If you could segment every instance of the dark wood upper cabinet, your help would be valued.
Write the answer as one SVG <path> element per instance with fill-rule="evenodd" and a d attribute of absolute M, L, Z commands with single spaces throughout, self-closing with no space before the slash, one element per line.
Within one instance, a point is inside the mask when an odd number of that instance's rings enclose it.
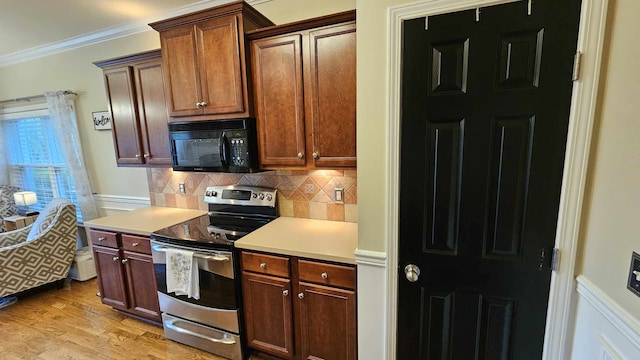
<path fill-rule="evenodd" d="M 146 52 L 93 63 L 103 69 L 104 78 L 109 110 L 111 117 L 117 166 L 171 166 L 171 159 L 167 127 L 168 119 L 163 82 L 163 71 L 160 50 Z"/>
<path fill-rule="evenodd" d="M 189 120 L 207 120 L 224 118 L 253 116 L 253 108 L 247 83 L 247 77 L 250 72 L 245 63 L 245 32 L 274 24 L 250 6 L 242 1 L 229 4 L 153 23 L 149 25 L 159 32 L 165 73 L 165 87 L 168 99 L 167 103 L 169 115 L 176 121 L 184 121 L 184 117 L 190 117 Z"/>
<path fill-rule="evenodd" d="M 311 168 L 356 167 L 356 35 L 355 10 L 342 13 L 258 30 L 248 33 L 251 44 L 251 63 L 253 71 L 252 81 L 259 137 L 261 167 L 267 169 L 290 168 Z"/>

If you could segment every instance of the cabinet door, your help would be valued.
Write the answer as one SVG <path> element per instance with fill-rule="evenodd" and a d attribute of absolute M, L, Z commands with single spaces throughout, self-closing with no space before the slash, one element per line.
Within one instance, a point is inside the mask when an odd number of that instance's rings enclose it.
<path fill-rule="evenodd" d="M 116 68 L 104 71 L 104 76 L 109 108 L 112 119 L 112 127 L 116 157 L 116 161 L 120 165 L 142 164 L 144 160 L 142 157 L 142 151 L 140 139 L 140 131 L 137 119 L 137 105 L 135 101 L 136 96 L 134 89 L 134 84 L 131 67 L 127 66 Z"/>
<path fill-rule="evenodd" d="M 161 45 L 163 55 L 163 63 L 165 74 L 165 83 L 169 116 L 181 116 L 200 115 L 202 111 L 198 104 L 201 100 L 200 85 L 200 80 L 198 72 L 196 41 L 194 31 L 194 26 L 190 25 L 166 31 L 160 33 Z"/>
<path fill-rule="evenodd" d="M 356 301 L 355 292 L 351 290 L 346 290 L 301 282 L 300 287 L 301 294 L 300 305 L 301 352 L 303 359 L 357 360 L 356 327 Z"/>
<path fill-rule="evenodd" d="M 260 151 L 260 165 L 267 168 L 271 165 L 305 165 L 305 138 L 301 35 L 296 34 L 253 41 L 251 45 L 254 96 L 256 109 Z"/>
<path fill-rule="evenodd" d="M 124 266 L 127 279 L 127 286 L 129 298 L 129 310 L 140 315 L 153 319 L 160 322 L 160 315 L 155 277 L 154 266 L 152 260 L 153 256 L 134 252 L 124 251 Z"/>
<path fill-rule="evenodd" d="M 163 83 L 163 72 L 161 59 L 147 62 L 134 65 L 134 70 L 137 93 L 137 98 L 139 118 L 144 152 L 143 153 L 144 161 L 150 165 L 171 165 L 171 155 L 168 134 L 168 118 L 164 86 Z"/>
<path fill-rule="evenodd" d="M 293 358 L 293 334 L 291 292 L 291 280 L 274 277 L 243 272 L 242 279 L 244 307 L 247 337 L 247 346 L 271 354 L 287 358 Z"/>
<path fill-rule="evenodd" d="M 196 30 L 198 50 L 199 72 L 201 81 L 202 101 L 207 104 L 203 107 L 203 114 L 216 114 L 239 113 L 244 111 L 244 102 L 243 79 L 241 63 L 241 50 L 239 44 L 237 17 L 235 15 L 215 19 L 196 24 Z"/>
<path fill-rule="evenodd" d="M 109 305 L 115 308 L 126 310 L 129 306 L 126 295 L 125 280 L 120 254 L 118 249 L 100 247 L 94 245 L 93 247 L 95 264 L 96 268 L 100 295 L 103 304 Z"/>
<path fill-rule="evenodd" d="M 356 167 L 356 27 L 354 23 L 315 30 L 309 33 L 309 60 L 305 69 L 305 90 L 307 98 L 307 124 L 311 124 L 310 135 L 312 139 L 311 150 L 315 167 L 330 167 L 337 166 Z"/>

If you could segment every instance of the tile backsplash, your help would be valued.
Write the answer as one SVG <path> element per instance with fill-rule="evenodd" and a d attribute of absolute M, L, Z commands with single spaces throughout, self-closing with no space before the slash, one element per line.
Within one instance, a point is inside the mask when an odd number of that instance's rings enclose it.
<path fill-rule="evenodd" d="M 203 200 L 205 190 L 207 186 L 220 185 L 255 185 L 269 187 L 278 189 L 277 197 L 280 216 L 352 222 L 357 222 L 357 183 L 356 170 L 286 170 L 270 171 L 250 174 L 175 172 L 170 168 L 148 168 L 147 173 L 150 195 L 151 205 L 160 206 L 207 210 L 207 205 Z M 334 203 L 333 199 L 335 187 L 344 187 L 344 204 Z M 185 194 L 179 194 L 179 183 L 185 183 Z"/>

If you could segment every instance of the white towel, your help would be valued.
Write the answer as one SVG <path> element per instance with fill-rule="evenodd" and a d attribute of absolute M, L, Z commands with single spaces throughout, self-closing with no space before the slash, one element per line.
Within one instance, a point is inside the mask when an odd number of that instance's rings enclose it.
<path fill-rule="evenodd" d="M 174 249 L 166 249 L 166 273 L 167 293 L 173 292 L 177 295 L 185 295 L 190 298 L 200 299 L 199 286 L 199 274 L 198 263 L 193 251 Z"/>

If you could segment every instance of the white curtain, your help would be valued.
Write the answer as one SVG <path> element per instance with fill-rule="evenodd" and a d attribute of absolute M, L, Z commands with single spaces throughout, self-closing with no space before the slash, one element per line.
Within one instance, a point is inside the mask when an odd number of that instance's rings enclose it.
<path fill-rule="evenodd" d="M 0 185 L 9 185 L 9 173 L 7 165 L 6 151 L 5 146 L 2 145 L 4 141 L 3 127 L 0 119 Z"/>
<path fill-rule="evenodd" d="M 73 180 L 76 192 L 76 196 L 81 210 L 84 221 L 94 219 L 98 217 L 97 210 L 93 198 L 88 175 L 83 158 L 83 154 L 74 110 L 66 96 L 64 91 L 45 92 L 50 116 L 53 123 L 55 131 L 55 135 L 69 172 Z"/>

